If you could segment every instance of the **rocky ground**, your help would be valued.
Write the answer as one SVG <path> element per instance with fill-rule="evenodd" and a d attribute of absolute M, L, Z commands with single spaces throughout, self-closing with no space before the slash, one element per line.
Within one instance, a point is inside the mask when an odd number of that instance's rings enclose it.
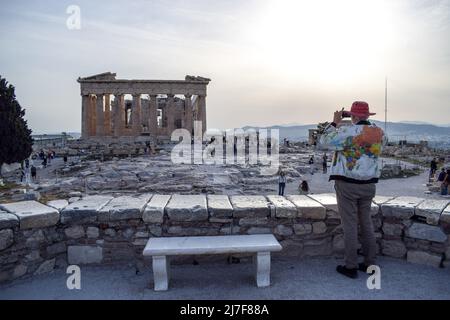
<path fill-rule="evenodd" d="M 81 194 L 116 193 L 150 193 L 211 194 L 273 194 L 278 192 L 277 175 L 268 176 L 261 172 L 261 166 L 253 165 L 197 165 L 191 164 L 173 165 L 170 156 L 170 149 L 170 144 L 156 153 L 121 158 L 117 157 L 103 158 L 90 155 L 78 156 L 70 156 L 66 165 L 61 158 L 56 158 L 44 169 L 39 160 L 33 160 L 38 169 L 38 179 L 31 184 L 31 189 L 50 199 L 75 197 Z M 298 194 L 298 186 L 302 180 L 308 181 L 312 193 L 323 193 L 334 192 L 333 183 L 328 181 L 329 175 L 322 173 L 322 152 L 315 152 L 310 146 L 280 148 L 280 161 L 288 179 L 286 194 Z M 385 176 L 394 178 L 380 181 L 378 185 L 378 195 L 404 195 L 439 198 L 437 194 L 426 195 L 427 171 L 419 166 L 393 159 L 383 159 Z M 21 186 L 25 187 L 25 183 L 19 183 L 19 188 L 15 195 L 7 192 L 0 192 L 0 196 L 4 199 L 20 200 Z M 19 181 L 17 173 L 7 176 L 8 181 Z M 315 165 L 309 165 L 307 161 L 313 153 L 315 157 Z"/>

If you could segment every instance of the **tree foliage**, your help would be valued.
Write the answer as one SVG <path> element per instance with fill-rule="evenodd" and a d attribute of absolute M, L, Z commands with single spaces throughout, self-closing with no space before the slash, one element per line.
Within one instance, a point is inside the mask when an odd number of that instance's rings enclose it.
<path fill-rule="evenodd" d="M 25 112 L 16 99 L 15 92 L 15 88 L 0 76 L 0 170 L 3 163 L 9 164 L 22 161 L 31 155 L 33 142 L 31 135 L 31 131 L 28 127 L 27 122 L 24 118 Z"/>

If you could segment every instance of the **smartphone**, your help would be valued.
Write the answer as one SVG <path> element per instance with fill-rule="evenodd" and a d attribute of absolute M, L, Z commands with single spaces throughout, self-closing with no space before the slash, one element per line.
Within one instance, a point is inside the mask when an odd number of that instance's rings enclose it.
<path fill-rule="evenodd" d="M 352 115 L 348 112 L 343 110 L 345 109 L 344 108 L 342 108 L 342 118 L 350 118 L 351 116 Z"/>

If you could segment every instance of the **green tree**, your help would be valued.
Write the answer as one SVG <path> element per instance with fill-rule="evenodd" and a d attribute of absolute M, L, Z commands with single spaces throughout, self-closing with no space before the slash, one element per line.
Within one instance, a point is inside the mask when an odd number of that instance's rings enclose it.
<path fill-rule="evenodd" d="M 31 155 L 33 141 L 31 135 L 31 130 L 28 128 L 26 120 L 24 118 L 25 112 L 16 99 L 15 92 L 15 88 L 0 76 L 0 176 L 3 163 L 9 164 L 17 162 L 21 162 Z"/>

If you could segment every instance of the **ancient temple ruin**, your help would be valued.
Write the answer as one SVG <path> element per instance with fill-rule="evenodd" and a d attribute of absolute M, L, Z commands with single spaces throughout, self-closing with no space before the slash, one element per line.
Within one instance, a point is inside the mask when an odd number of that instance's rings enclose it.
<path fill-rule="evenodd" d="M 184 80 L 136 80 L 116 79 L 116 73 L 107 72 L 78 79 L 81 88 L 82 104 L 82 139 L 132 138 L 137 139 L 141 137 L 161 138 L 169 138 L 173 130 L 183 128 L 193 133 L 194 121 L 202 121 L 202 131 L 206 132 L 206 104 L 207 86 L 211 80 L 203 77 L 186 76 Z"/>

